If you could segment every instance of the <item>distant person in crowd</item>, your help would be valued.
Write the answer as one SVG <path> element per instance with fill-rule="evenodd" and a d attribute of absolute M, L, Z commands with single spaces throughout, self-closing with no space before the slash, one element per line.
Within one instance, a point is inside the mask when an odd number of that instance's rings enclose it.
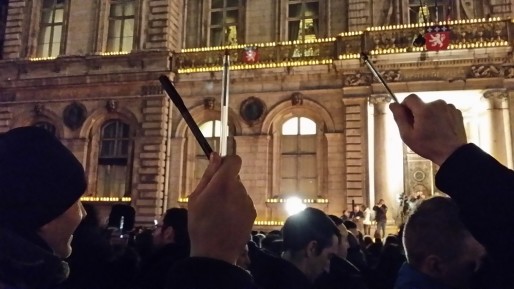
<path fill-rule="evenodd" d="M 348 237 L 349 233 L 343 223 L 342 219 L 334 215 L 330 215 L 331 220 L 335 223 L 339 230 L 341 235 L 337 253 L 330 261 L 330 270 L 323 273 L 316 281 L 315 288 L 320 289 L 332 289 L 345 288 L 364 289 L 368 288 L 364 276 L 357 267 L 347 260 L 349 246 Z"/>
<path fill-rule="evenodd" d="M 71 244 L 73 233 L 86 214 L 80 200 L 81 195 L 85 192 L 87 184 L 82 165 L 68 149 L 53 135 L 43 129 L 35 127 L 19 127 L 0 135 L 0 288 L 39 289 L 54 288 L 68 277 L 69 271 L 68 264 L 62 260 L 68 258 L 72 251 Z"/>
<path fill-rule="evenodd" d="M 421 203 L 408 219 L 404 231 L 404 243 L 407 260 L 399 272 L 395 287 L 397 289 L 424 288 L 470 288 L 473 274 L 480 269 L 481 263 L 486 254 L 484 247 L 477 241 L 467 229 L 460 218 L 458 206 L 450 199 L 443 197 L 434 197 Z"/>
<path fill-rule="evenodd" d="M 350 214 L 350 218 L 357 226 L 357 230 L 361 232 L 363 232 L 363 221 L 365 216 L 362 210 L 360 205 L 355 205 L 352 212 Z"/>
<path fill-rule="evenodd" d="M 347 210 L 343 210 L 341 217 L 342 220 L 345 221 L 350 220 L 350 212 Z"/>
<path fill-rule="evenodd" d="M 380 199 L 378 203 L 372 208 L 375 212 L 375 219 L 377 226 L 376 232 L 375 232 L 380 238 L 384 238 L 386 236 L 387 212 L 388 208 L 385 204 L 384 200 Z"/>
<path fill-rule="evenodd" d="M 371 228 L 372 222 L 371 218 L 372 212 L 370 208 L 365 206 L 363 206 L 364 208 L 363 215 L 364 213 L 363 222 L 362 220 L 363 226 L 363 232 L 361 232 L 365 235 L 370 235 L 371 233 Z"/>
<path fill-rule="evenodd" d="M 155 247 L 155 251 L 142 265 L 140 277 L 138 279 L 138 286 L 142 289 L 160 289 L 165 288 L 167 280 L 168 273 L 177 261 L 187 258 L 190 252 L 190 245 L 188 229 L 188 211 L 183 208 L 169 208 L 158 222 L 153 232 L 153 243 Z"/>

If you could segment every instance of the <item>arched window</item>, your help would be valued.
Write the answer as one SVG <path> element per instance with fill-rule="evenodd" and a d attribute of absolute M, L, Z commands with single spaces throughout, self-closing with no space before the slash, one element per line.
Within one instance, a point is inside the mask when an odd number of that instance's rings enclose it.
<path fill-rule="evenodd" d="M 44 121 L 39 121 L 35 123 L 34 122 L 33 126 L 42 128 L 46 130 L 51 133 L 51 134 L 56 135 L 56 127 L 52 124 L 48 122 Z"/>
<path fill-rule="evenodd" d="M 293 117 L 284 122 L 281 128 L 281 151 L 280 160 L 281 164 L 280 173 L 280 194 L 283 196 L 297 196 L 301 198 L 315 198 L 318 194 L 318 176 L 317 153 L 317 124 L 312 120 L 305 117 Z"/>
<path fill-rule="evenodd" d="M 199 127 L 202 133 L 210 144 L 214 151 L 219 151 L 220 147 L 221 125 L 221 121 L 217 120 L 213 120 L 202 123 Z M 194 174 L 195 186 L 199 182 L 204 172 L 208 165 L 208 160 L 200 146 L 196 142 L 195 157 L 195 166 Z M 227 144 L 227 155 L 231 155 L 235 153 L 234 141 L 233 136 L 233 130 L 229 125 L 229 136 Z"/>
<path fill-rule="evenodd" d="M 129 125 L 119 120 L 111 120 L 104 124 L 101 129 L 100 149 L 98 158 L 97 189 L 97 196 L 102 197 L 122 197 L 130 195 L 130 166 L 132 155 L 131 151 L 132 147 L 132 140 L 130 134 L 130 129 Z"/>

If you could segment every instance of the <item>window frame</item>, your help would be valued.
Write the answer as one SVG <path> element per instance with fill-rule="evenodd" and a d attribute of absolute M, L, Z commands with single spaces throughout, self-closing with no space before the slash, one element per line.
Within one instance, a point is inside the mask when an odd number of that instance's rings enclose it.
<path fill-rule="evenodd" d="M 96 167 L 95 175 L 94 196 L 103 197 L 112 197 L 112 195 L 104 195 L 105 192 L 99 192 L 99 181 L 100 167 L 109 165 L 120 166 L 125 166 L 125 177 L 124 192 L 117 192 L 121 194 L 115 197 L 124 197 L 131 196 L 132 186 L 132 167 L 134 159 L 134 144 L 135 140 L 133 135 L 132 126 L 124 120 L 119 118 L 112 118 L 104 121 L 99 128 L 99 133 L 97 141 L 98 149 L 95 161 Z M 116 131 L 115 137 L 106 139 L 109 141 L 114 141 L 114 147 L 115 153 L 107 156 L 102 156 L 103 147 L 105 139 L 104 136 L 105 129 L 114 122 Z M 119 146 L 123 147 L 123 142 L 126 142 L 127 148 L 126 155 L 116 153 L 122 150 Z M 123 137 L 123 131 L 121 136 L 118 135 L 118 129 L 125 129 L 126 128 L 127 136 Z"/>
<path fill-rule="evenodd" d="M 226 46 L 228 45 L 225 40 L 225 36 L 224 34 L 225 28 L 232 25 L 227 25 L 226 19 L 227 11 L 237 11 L 236 32 L 236 43 L 232 43 L 231 45 L 246 43 L 245 42 L 246 29 L 245 24 L 245 9 L 246 5 L 245 4 L 246 0 L 237 0 L 238 4 L 237 8 L 233 8 L 236 6 L 229 7 L 227 8 L 226 4 L 228 0 L 223 0 L 223 8 L 212 8 L 213 0 L 210 0 L 206 6 L 205 5 L 207 19 L 206 24 L 206 46 L 210 47 L 217 46 Z M 222 28 L 222 32 L 223 36 L 219 45 L 217 44 L 215 45 L 212 40 L 213 28 Z M 221 25 L 212 25 L 212 17 L 213 12 L 222 12 L 222 18 Z"/>

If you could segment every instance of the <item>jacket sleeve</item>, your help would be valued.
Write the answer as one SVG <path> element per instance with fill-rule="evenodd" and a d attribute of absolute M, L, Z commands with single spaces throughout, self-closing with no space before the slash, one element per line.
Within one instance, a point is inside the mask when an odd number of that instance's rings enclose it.
<path fill-rule="evenodd" d="M 251 276 L 248 272 L 239 267 L 222 261 L 209 258 L 191 257 L 177 263 L 170 272 L 168 279 L 166 288 L 181 289 L 218 289 L 222 288 L 227 289 L 256 289 Z"/>
<path fill-rule="evenodd" d="M 509 270 L 514 269 L 514 251 L 512 245 L 512 241 L 514 237 L 514 172 L 501 164 L 492 157 L 473 144 L 467 144 L 458 149 L 444 162 L 436 176 L 436 186 L 450 196 L 460 207 L 462 219 L 470 231 L 480 243 L 482 243 L 492 257 L 501 264 L 509 264 Z"/>

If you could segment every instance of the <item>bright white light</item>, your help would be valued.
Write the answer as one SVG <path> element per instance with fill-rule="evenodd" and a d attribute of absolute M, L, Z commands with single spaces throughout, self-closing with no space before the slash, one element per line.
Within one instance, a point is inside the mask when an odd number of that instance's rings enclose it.
<path fill-rule="evenodd" d="M 306 207 L 305 203 L 304 205 L 301 199 L 297 197 L 289 197 L 285 202 L 285 208 L 289 216 L 293 215 L 300 212 L 306 208 Z"/>

